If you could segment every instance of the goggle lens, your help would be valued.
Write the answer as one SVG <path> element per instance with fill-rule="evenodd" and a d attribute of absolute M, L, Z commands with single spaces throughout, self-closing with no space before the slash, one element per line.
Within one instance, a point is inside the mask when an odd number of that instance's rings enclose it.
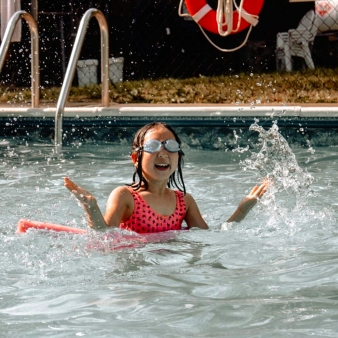
<path fill-rule="evenodd" d="M 162 142 L 158 140 L 153 139 L 146 142 L 140 149 L 145 151 L 149 153 L 153 153 L 159 151 L 162 145 L 168 152 L 174 153 L 180 151 L 180 146 L 178 142 L 170 139 Z"/>

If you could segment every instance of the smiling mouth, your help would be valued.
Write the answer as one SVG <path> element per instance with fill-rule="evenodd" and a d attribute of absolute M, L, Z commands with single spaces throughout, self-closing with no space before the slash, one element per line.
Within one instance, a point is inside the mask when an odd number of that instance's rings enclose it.
<path fill-rule="evenodd" d="M 155 164 L 155 167 L 159 169 L 163 169 L 161 170 L 169 168 L 169 164 Z"/>

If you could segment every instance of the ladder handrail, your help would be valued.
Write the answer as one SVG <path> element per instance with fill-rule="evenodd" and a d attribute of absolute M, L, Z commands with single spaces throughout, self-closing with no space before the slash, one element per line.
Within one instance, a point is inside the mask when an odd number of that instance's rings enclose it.
<path fill-rule="evenodd" d="M 36 22 L 32 15 L 25 11 L 16 11 L 12 16 L 8 22 L 2 42 L 0 46 L 0 72 L 1 72 L 11 41 L 17 22 L 21 19 L 25 19 L 28 24 L 30 29 L 31 39 L 31 83 L 32 103 L 32 108 L 36 108 L 39 107 L 40 95 L 40 84 L 39 61 L 39 39 L 37 23 Z"/>
<path fill-rule="evenodd" d="M 78 61 L 88 25 L 89 22 L 92 17 L 96 18 L 99 24 L 101 37 L 101 75 L 102 97 L 102 105 L 105 107 L 109 107 L 109 67 L 108 63 L 109 53 L 109 48 L 108 25 L 106 20 L 102 12 L 94 8 L 91 8 L 84 14 L 81 20 L 67 68 L 63 84 L 62 86 L 57 104 L 55 116 L 55 137 L 54 142 L 57 151 L 62 148 L 62 126 L 65 103 L 68 96 Z"/>

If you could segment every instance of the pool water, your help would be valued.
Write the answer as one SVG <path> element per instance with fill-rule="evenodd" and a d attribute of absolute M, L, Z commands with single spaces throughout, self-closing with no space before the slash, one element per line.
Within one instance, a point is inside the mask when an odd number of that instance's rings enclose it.
<path fill-rule="evenodd" d="M 24 234 L 15 234 L 16 224 L 20 218 L 57 223 L 86 229 L 83 210 L 64 187 L 62 177 L 68 176 L 94 194 L 103 210 L 108 196 L 113 188 L 131 181 L 133 167 L 128 155 L 130 147 L 123 145 L 99 144 L 64 148 L 61 154 L 55 154 L 52 146 L 40 144 L 19 144 L 9 139 L 0 140 L 0 183 L 1 187 L 0 250 L 0 331 L 2 336 L 27 337 L 230 337 L 336 337 L 338 330 L 338 232 L 336 228 L 338 207 L 336 170 L 338 161 L 337 148 L 290 147 L 275 129 L 272 133 L 278 141 L 271 147 L 271 136 L 256 128 L 263 138 L 255 150 L 239 149 L 224 151 L 206 151 L 185 148 L 184 175 L 187 189 L 195 198 L 211 230 L 196 230 L 149 235 L 145 244 L 135 236 L 114 229 L 106 234 L 91 232 L 87 236 L 31 230 Z M 264 176 L 269 176 L 274 182 L 267 193 L 242 223 L 230 226 L 224 223 L 240 201 Z"/>

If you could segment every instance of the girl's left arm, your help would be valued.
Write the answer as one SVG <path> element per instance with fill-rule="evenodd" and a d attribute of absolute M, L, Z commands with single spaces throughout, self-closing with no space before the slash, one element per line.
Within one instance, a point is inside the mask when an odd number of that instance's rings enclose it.
<path fill-rule="evenodd" d="M 205 221 L 204 220 L 194 199 L 191 195 L 187 193 L 184 198 L 186 206 L 186 213 L 185 220 L 188 226 L 188 228 L 197 227 L 203 229 L 207 229 L 209 228 Z"/>
<path fill-rule="evenodd" d="M 259 186 L 255 186 L 250 193 L 250 194 L 245 197 L 240 203 L 236 210 L 230 217 L 227 221 L 228 222 L 240 222 L 245 218 L 248 213 L 254 206 L 257 203 L 258 199 L 262 197 L 267 190 L 269 186 L 269 184 L 271 184 L 268 180 L 264 180 L 262 184 Z"/>

